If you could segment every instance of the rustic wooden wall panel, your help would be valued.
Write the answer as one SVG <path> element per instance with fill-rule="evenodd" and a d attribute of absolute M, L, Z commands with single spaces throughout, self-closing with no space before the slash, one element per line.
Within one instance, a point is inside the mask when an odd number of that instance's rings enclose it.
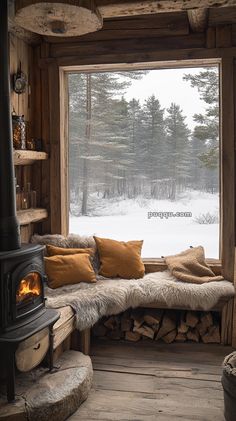
<path fill-rule="evenodd" d="M 70 38 L 52 37 L 45 37 L 45 40 L 52 43 L 65 43 L 69 44 L 79 42 L 79 43 L 92 41 L 96 38 L 97 41 L 116 39 L 123 39 L 136 38 L 138 34 L 139 38 L 153 37 L 174 36 L 187 35 L 189 32 L 189 23 L 187 15 L 187 12 L 181 12 L 179 13 L 171 13 L 152 15 L 142 15 L 134 17 L 127 17 L 112 19 L 108 19 L 104 21 L 103 28 L 95 34 L 93 33 L 77 37 Z"/>
<path fill-rule="evenodd" d="M 10 52 L 11 93 L 11 99 L 12 111 L 14 110 L 17 115 L 23 115 L 28 124 L 28 137 L 34 137 L 41 138 L 41 92 L 41 80 L 40 71 L 37 67 L 37 63 L 35 59 L 34 48 L 30 45 L 11 33 L 9 34 Z M 41 205 L 41 187 L 42 171 L 41 173 L 42 163 L 38 163 L 33 166 L 17 166 L 15 169 L 15 173 L 18 184 L 22 187 L 26 189 L 28 181 L 30 182 L 33 189 L 37 190 L 37 197 L 38 205 Z M 13 91 L 13 76 L 21 66 L 22 71 L 27 75 L 28 85 L 25 93 L 18 95 Z M 32 224 L 21 227 L 21 237 L 23 242 L 29 242 L 31 235 L 35 230 L 40 231 L 40 224 Z"/>
<path fill-rule="evenodd" d="M 192 34 L 184 36 L 160 37 L 139 38 L 137 33 L 136 39 L 123 39 L 105 40 L 101 42 L 97 42 L 96 38 L 88 43 L 80 42 L 68 44 L 69 43 L 59 43 L 51 45 L 50 53 L 51 57 L 60 57 L 75 56 L 92 57 L 98 55 L 104 55 L 112 53 L 118 56 L 121 54 L 138 53 L 156 51 L 162 51 L 178 49 L 190 49 L 205 48 L 205 35 L 201 33 L 198 34 Z"/>

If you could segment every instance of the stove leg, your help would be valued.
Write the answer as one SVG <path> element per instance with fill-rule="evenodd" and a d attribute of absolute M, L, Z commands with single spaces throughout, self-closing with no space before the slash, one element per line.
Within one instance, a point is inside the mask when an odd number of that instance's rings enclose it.
<path fill-rule="evenodd" d="M 52 371 L 54 367 L 53 360 L 54 360 L 53 357 L 53 338 L 54 340 L 53 326 L 49 326 L 49 371 Z"/>
<path fill-rule="evenodd" d="M 15 401 L 15 349 L 9 348 L 5 350 L 7 374 L 7 399 L 9 403 Z"/>

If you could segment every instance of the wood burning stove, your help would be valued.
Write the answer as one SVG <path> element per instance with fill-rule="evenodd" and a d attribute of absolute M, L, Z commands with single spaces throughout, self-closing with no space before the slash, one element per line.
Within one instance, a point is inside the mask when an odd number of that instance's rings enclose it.
<path fill-rule="evenodd" d="M 16 205 L 14 175 L 13 158 L 12 125 L 10 106 L 10 83 L 8 37 L 8 0 L 0 0 L 0 129 L 1 133 L 0 148 L 0 347 L 1 361 L 6 367 L 7 399 L 12 402 L 15 398 L 15 353 L 19 344 L 43 329 L 48 328 L 50 346 L 49 350 L 50 358 L 50 369 L 53 364 L 53 325 L 60 316 L 55 310 L 45 308 L 43 283 L 44 277 L 43 246 L 37 245 L 21 245 L 19 225 L 16 214 Z"/>
<path fill-rule="evenodd" d="M 44 247 L 39 245 L 22 245 L 21 249 L 13 252 L 4 252 L 0 253 L 0 333 L 19 328 L 41 316 L 45 312 L 44 297 L 44 289 L 43 285 L 45 278 L 43 260 L 43 251 Z"/>

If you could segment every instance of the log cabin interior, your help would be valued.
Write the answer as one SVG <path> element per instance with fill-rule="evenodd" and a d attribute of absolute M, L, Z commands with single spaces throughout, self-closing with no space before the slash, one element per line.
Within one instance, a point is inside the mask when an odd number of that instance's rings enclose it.
<path fill-rule="evenodd" d="M 236 401 L 233 353 L 236 346 L 235 267 L 235 175 L 236 67 L 236 1 L 232 0 L 76 0 L 64 1 L 2 0 L 0 6 L 0 121 L 1 130 L 0 151 L 0 367 L 0 420 L 109 420 L 212 421 L 236 421 Z M 175 254 L 169 249 L 161 253 L 154 251 L 141 257 L 141 237 L 115 237 L 110 243 L 99 237 L 113 238 L 105 229 L 107 223 L 105 217 L 99 221 L 101 231 L 97 231 L 89 214 L 90 233 L 84 231 L 78 215 L 78 231 L 74 232 L 70 223 L 71 203 L 71 163 L 72 125 L 70 92 L 73 81 L 77 81 L 77 98 L 84 89 L 88 94 L 83 106 L 86 111 L 85 138 L 91 130 L 88 95 L 90 74 L 118 74 L 125 79 L 124 73 L 144 74 L 163 69 L 184 69 L 186 75 L 192 68 L 198 74 L 212 69 L 218 84 L 216 89 L 213 80 L 202 80 L 201 90 L 209 83 L 209 89 L 215 90 L 218 103 L 218 139 L 212 139 L 217 144 L 219 185 L 217 193 L 219 208 L 218 236 L 211 243 L 218 242 L 216 255 L 207 252 L 205 259 L 200 236 L 186 244 L 188 260 L 181 260 L 180 272 L 173 272 L 177 261 L 161 256 Z M 67 259 L 72 270 L 72 279 L 66 282 L 67 272 L 63 272 Z M 109 149 L 111 132 L 104 134 L 105 150 Z M 106 272 L 106 251 L 111 265 Z M 139 81 L 140 89 L 146 89 L 142 77 Z M 126 256 L 135 256 L 136 267 Z M 100 173 L 95 173 L 95 164 L 93 177 L 100 181 Z M 202 272 L 195 274 L 194 261 Z M 188 155 L 190 172 L 194 164 Z M 162 244 L 165 237 L 156 230 Z M 170 161 L 175 155 L 166 150 Z M 196 98 L 193 93 L 190 102 L 194 105 Z M 180 253 L 185 249 L 179 245 L 176 251 Z M 79 272 L 83 264 L 87 272 Z M 109 255 L 116 249 L 116 257 Z M 104 111 L 109 118 L 109 108 Z M 211 239 L 211 231 L 206 235 Z"/>

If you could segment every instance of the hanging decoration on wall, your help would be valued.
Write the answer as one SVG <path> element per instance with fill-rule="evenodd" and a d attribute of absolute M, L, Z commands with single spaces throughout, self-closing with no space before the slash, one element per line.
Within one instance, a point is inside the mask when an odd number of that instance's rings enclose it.
<path fill-rule="evenodd" d="M 65 1 L 61 0 L 51 1 L 40 0 L 42 1 L 32 0 L 16 0 L 15 5 L 15 20 L 18 25 L 33 32 L 46 36 L 62 36 L 66 37 L 77 36 L 97 31 L 102 28 L 103 20 L 97 8 L 94 0 L 69 0 Z"/>
<path fill-rule="evenodd" d="M 21 64 L 20 62 L 20 66 L 16 74 L 13 75 L 13 87 L 14 91 L 18 94 L 21 94 L 25 92 L 27 87 L 27 77 L 25 73 L 21 70 Z"/>

